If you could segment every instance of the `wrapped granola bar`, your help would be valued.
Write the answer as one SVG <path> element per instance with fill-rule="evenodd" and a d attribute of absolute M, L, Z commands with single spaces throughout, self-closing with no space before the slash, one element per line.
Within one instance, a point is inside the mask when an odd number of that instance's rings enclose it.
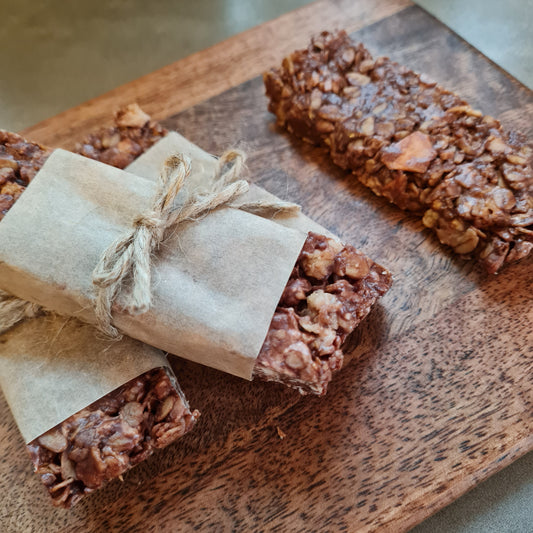
<path fill-rule="evenodd" d="M 276 223 L 289 226 L 306 233 L 307 237 L 278 303 L 265 339 L 254 365 L 252 373 L 253 377 L 282 383 L 297 389 L 302 393 L 325 394 L 333 373 L 342 367 L 344 356 L 342 345 L 346 338 L 368 314 L 373 304 L 390 289 L 392 280 L 389 272 L 353 247 L 342 243 L 324 228 L 299 212 L 296 216 L 275 218 Z M 161 162 L 173 153 L 181 151 L 208 168 L 216 163 L 214 158 L 177 133 L 171 132 L 128 167 L 130 171 L 150 179 L 156 179 Z M 271 200 L 276 198 L 262 188 L 252 185 L 245 199 L 252 200 Z M 206 175 L 198 177 L 200 185 Z"/>
<path fill-rule="evenodd" d="M 253 376 L 284 383 L 305 392 L 324 394 L 334 371 L 342 367 L 343 355 L 341 345 L 346 337 L 368 313 L 374 302 L 388 290 L 391 282 L 390 273 L 350 246 L 342 245 L 323 228 L 299 213 L 296 217 L 277 218 L 276 222 L 299 230 L 308 234 L 303 247 L 277 305 L 273 318 L 252 371 Z M 127 168 L 130 172 L 155 180 L 162 164 L 169 155 L 178 152 L 185 152 L 205 170 L 192 176 L 193 186 L 203 186 L 215 165 L 215 159 L 173 132 Z M 88 149 L 87 141 L 77 147 L 84 153 L 95 156 L 101 153 L 102 146 L 110 144 L 109 137 L 117 145 L 117 129 L 107 130 L 89 137 L 93 145 L 99 147 L 101 151 Z M 262 189 L 253 186 L 244 200 L 278 200 Z M 123 157 L 115 156 L 115 161 L 124 161 Z M 151 130 L 162 131 L 152 124 Z"/>
<path fill-rule="evenodd" d="M 51 315 L 23 322 L 2 336 L 0 347 L 0 384 L 19 428 L 26 442 L 34 467 L 56 506 L 69 507 L 110 480 L 118 477 L 153 453 L 154 449 L 167 446 L 189 431 L 199 415 L 198 411 L 191 411 L 163 353 L 128 337 L 117 343 L 100 339 L 95 329 L 76 320 Z"/>
<path fill-rule="evenodd" d="M 164 350 L 249 379 L 255 361 L 267 332 L 274 311 L 305 240 L 305 234 L 236 208 L 226 207 L 215 210 L 195 221 L 181 224 L 178 230 L 168 231 L 153 261 L 151 292 L 153 305 L 147 312 L 139 315 L 122 311 L 126 305 L 120 294 L 114 305 L 113 323 L 123 333 Z M 108 248 L 122 236 L 136 230 L 139 217 L 148 218 L 146 213 L 151 213 L 156 184 L 144 178 L 62 150 L 55 150 L 0 224 L 0 287 L 18 297 L 35 303 L 66 316 L 74 316 L 87 323 L 96 323 L 95 292 L 92 280 L 94 270 Z M 199 175 L 206 171 L 200 164 L 193 162 L 193 175 Z"/>
<path fill-rule="evenodd" d="M 19 326 L 3 337 L 0 346 L 0 383 L 11 407 L 16 421 L 26 441 L 35 470 L 48 490 L 55 506 L 69 507 L 110 479 L 116 478 L 149 456 L 155 448 L 166 446 L 190 430 L 198 416 L 198 411 L 191 411 L 162 353 L 129 339 L 116 343 L 104 343 L 96 336 L 96 331 L 73 320 L 49 316 L 34 319 Z M 136 105 L 130 105 L 117 113 L 114 126 L 92 133 L 77 149 L 91 152 L 93 158 L 104 158 L 112 164 L 125 166 L 167 132 L 160 125 L 151 122 Z M 3 203 L 0 220 L 19 197 L 52 152 L 49 148 L 28 141 L 15 134 L 0 131 L 0 199 Z M 25 306 L 32 316 L 39 313 L 31 306 Z"/>

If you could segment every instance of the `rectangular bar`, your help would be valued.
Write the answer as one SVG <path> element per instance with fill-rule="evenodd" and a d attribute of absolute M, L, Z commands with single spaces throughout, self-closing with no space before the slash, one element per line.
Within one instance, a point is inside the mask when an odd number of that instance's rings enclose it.
<path fill-rule="evenodd" d="M 324 394 L 334 372 L 342 367 L 343 359 L 342 343 L 368 313 L 377 299 L 387 292 L 392 282 L 390 273 L 354 248 L 321 235 L 310 233 L 275 313 L 267 336 L 255 364 L 253 375 L 265 380 L 279 382 L 297 389 L 302 393 Z M 165 130 L 134 105 L 117 114 L 115 126 L 94 133 L 76 147 L 77 153 L 124 168 L 165 134 Z M 20 161 L 30 148 L 23 149 L 24 141 L 14 134 L 4 133 L 10 155 L 24 167 L 26 161 Z M 31 154 L 38 154 L 38 162 L 42 165 L 52 150 L 25 142 L 32 147 Z M 39 166 L 34 164 L 32 178 Z"/>
<path fill-rule="evenodd" d="M 433 81 L 383 57 L 374 59 L 362 44 L 356 44 L 344 32 L 332 33 L 325 32 L 314 38 L 306 50 L 296 51 L 284 60 L 280 68 L 263 74 L 270 111 L 276 115 L 279 124 L 304 140 L 327 147 L 334 162 L 343 168 L 351 170 L 362 183 L 401 208 L 421 214 L 425 226 L 433 229 L 442 243 L 449 245 L 461 256 L 478 258 L 488 271 L 494 273 L 505 263 L 523 258 L 533 250 L 533 192 L 532 149 L 521 134 L 504 131 L 498 121 L 473 109 L 457 95 L 440 87 Z"/>
<path fill-rule="evenodd" d="M 198 411 L 191 412 L 177 381 L 163 368 L 141 375 L 63 422 L 28 445 L 34 468 L 47 488 L 55 506 L 69 507 L 77 502 L 82 496 L 99 488 L 104 482 L 121 475 L 153 453 L 154 449 L 164 447 L 189 431 L 199 415 Z M 84 155 L 123 168 L 167 133 L 163 127 L 153 122 L 134 104 L 118 112 L 115 117 L 115 124 L 90 135 L 75 148 Z M 25 140 L 13 133 L 0 130 L 0 220 L 23 192 L 53 150 Z M 107 456 L 103 460 L 95 450 L 105 447 Z M 90 447 L 88 438 L 93 439 Z"/>

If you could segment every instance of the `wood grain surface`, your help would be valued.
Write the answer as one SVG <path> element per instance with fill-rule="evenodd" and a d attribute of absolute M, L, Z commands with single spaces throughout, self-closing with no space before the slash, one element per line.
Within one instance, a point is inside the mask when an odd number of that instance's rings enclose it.
<path fill-rule="evenodd" d="M 405 531 L 533 447 L 533 271 L 531 259 L 506 267 L 499 276 L 487 276 L 473 264 L 454 258 L 415 220 L 374 195 L 330 163 L 324 151 L 291 139 L 277 128 L 268 112 L 260 78 L 241 83 L 246 73 L 227 65 L 233 88 L 191 108 L 181 107 L 167 85 L 151 100 L 154 84 L 141 81 L 121 99 L 119 91 L 65 114 L 31 130 L 37 139 L 54 145 L 77 139 L 100 117 L 138 93 L 163 118 L 167 109 L 183 111 L 163 121 L 205 149 L 218 154 L 229 146 L 245 145 L 253 180 L 279 196 L 300 203 L 307 214 L 390 269 L 396 284 L 349 340 L 352 361 L 336 376 L 325 398 L 302 397 L 280 386 L 258 382 L 250 383 L 174 358 L 174 367 L 193 407 L 202 410 L 202 418 L 192 433 L 131 471 L 122 482 L 113 482 L 69 512 L 52 508 L 24 453 L 23 444 L 3 398 L 1 402 L 0 442 L 2 446 L 0 522 L 6 531 L 267 531 Z M 390 3 L 362 2 L 315 3 L 316 13 L 334 13 L 323 21 L 326 28 L 343 7 L 355 33 L 375 54 L 385 54 L 429 75 L 469 99 L 474 106 L 533 137 L 533 95 L 419 8 Z M 285 28 L 298 27 L 301 18 L 293 13 L 283 19 Z M 265 42 L 277 26 L 271 24 L 263 36 L 247 37 L 253 43 Z M 205 53 L 205 65 L 216 62 L 216 47 Z M 363 23 L 357 24 L 358 4 L 365 7 Z M 179 62 L 166 75 L 180 79 Z M 288 41 L 303 44 L 306 31 Z M 207 89 L 187 102 L 213 94 Z M 281 440 L 277 427 L 287 436 Z"/>

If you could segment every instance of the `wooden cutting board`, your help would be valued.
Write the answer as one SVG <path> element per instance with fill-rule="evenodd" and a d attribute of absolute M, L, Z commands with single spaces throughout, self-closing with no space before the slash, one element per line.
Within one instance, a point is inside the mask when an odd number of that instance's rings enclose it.
<path fill-rule="evenodd" d="M 253 180 L 279 196 L 302 204 L 304 212 L 390 269 L 396 283 L 348 342 L 354 360 L 336 376 L 325 398 L 304 397 L 274 384 L 244 381 L 176 358 L 173 365 L 193 407 L 202 410 L 202 418 L 192 433 L 85 500 L 71 511 L 54 510 L 31 467 L 3 396 L 0 400 L 2 456 L 0 464 L 0 521 L 7 531 L 176 531 L 198 529 L 210 531 L 295 530 L 402 531 L 412 527 L 533 447 L 533 268 L 531 259 L 505 268 L 499 276 L 488 276 L 474 265 L 453 257 L 417 221 L 375 196 L 331 164 L 323 151 L 292 139 L 277 129 L 267 110 L 261 79 L 240 82 L 281 59 L 286 50 L 277 41 L 285 35 L 292 48 L 306 44 L 309 34 L 318 29 L 346 26 L 377 55 L 387 55 L 428 75 L 470 100 L 473 106 L 501 119 L 505 126 L 522 130 L 533 138 L 533 94 L 420 9 L 401 2 L 319 2 L 197 55 L 198 70 L 211 77 L 208 67 L 241 55 L 245 65 L 251 59 L 243 44 L 257 51 L 257 61 L 245 72 L 237 63 L 225 62 L 220 94 L 213 96 L 211 85 L 187 73 L 188 59 L 123 88 L 98 99 L 25 131 L 26 136 L 53 145 L 69 146 L 113 106 L 136 99 L 159 118 L 208 151 L 219 153 L 229 146 L 245 145 Z M 192 107 L 181 105 L 180 94 L 192 104 L 203 95 L 213 97 Z M 260 47 L 271 40 L 277 56 L 273 58 Z M 168 80 L 172 72 L 179 87 L 176 96 Z M 190 83 L 180 87 L 178 80 L 189 75 Z"/>

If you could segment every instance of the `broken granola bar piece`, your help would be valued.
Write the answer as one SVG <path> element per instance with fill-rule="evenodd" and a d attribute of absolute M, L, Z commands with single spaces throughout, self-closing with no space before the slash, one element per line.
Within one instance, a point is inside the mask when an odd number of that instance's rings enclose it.
<path fill-rule="evenodd" d="M 352 41 L 345 32 L 331 33 L 325 32 L 314 38 L 306 50 L 299 50 L 285 58 L 280 68 L 265 73 L 264 80 L 270 109 L 276 116 L 279 124 L 298 137 L 327 147 L 334 163 L 350 171 L 376 194 L 384 197 L 401 208 L 421 215 L 424 225 L 434 231 L 441 242 L 452 247 L 456 253 L 466 257 L 477 257 L 490 273 L 496 273 L 504 263 L 524 258 L 533 250 L 533 150 L 524 137 L 516 132 L 505 132 L 498 121 L 473 109 L 457 95 L 440 87 L 434 82 L 384 57 L 374 59 L 365 47 Z"/>

